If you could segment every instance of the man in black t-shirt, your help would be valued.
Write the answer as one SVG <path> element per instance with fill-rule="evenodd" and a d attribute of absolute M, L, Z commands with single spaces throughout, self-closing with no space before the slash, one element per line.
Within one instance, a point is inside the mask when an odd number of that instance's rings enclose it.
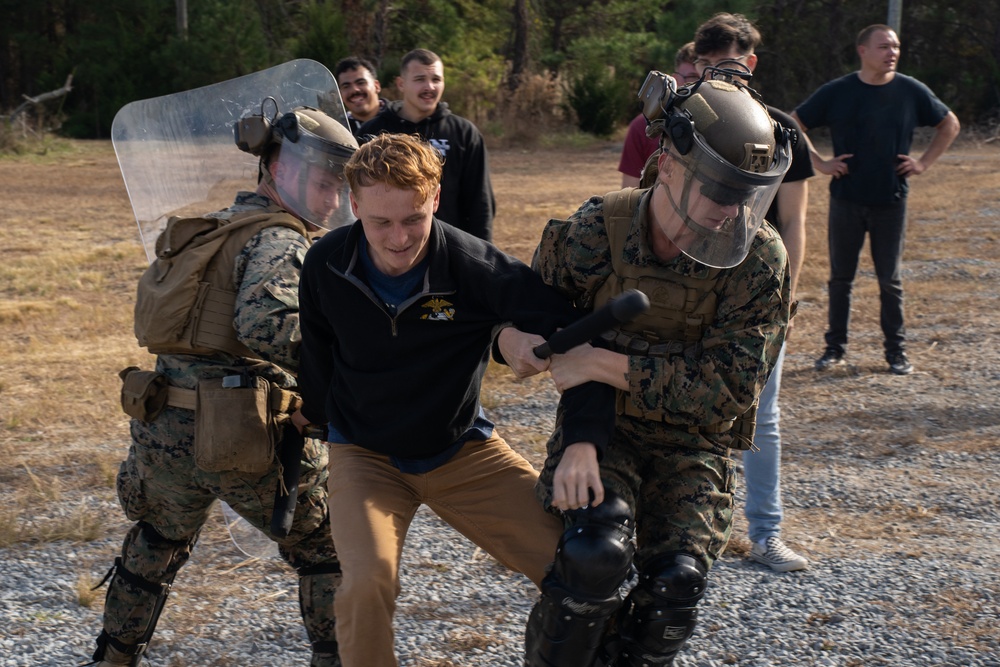
<path fill-rule="evenodd" d="M 834 157 L 826 161 L 810 146 L 812 162 L 816 170 L 833 177 L 830 184 L 829 235 L 830 268 L 828 329 L 825 335 L 826 350 L 816 363 L 817 371 L 844 364 L 850 309 L 851 290 L 865 236 L 869 235 L 872 258 L 880 289 L 880 322 L 884 337 L 885 356 L 891 373 L 906 376 L 914 370 L 906 354 L 901 263 L 905 234 L 908 177 L 923 174 L 951 144 L 961 129 L 958 119 L 924 83 L 896 71 L 900 50 L 899 38 L 891 27 L 877 23 L 862 30 L 855 41 L 861 64 L 860 70 L 826 83 L 792 112 L 803 131 L 824 125 L 830 128 Z M 925 126 L 936 128 L 930 145 L 918 159 L 909 155 L 914 128 Z"/>

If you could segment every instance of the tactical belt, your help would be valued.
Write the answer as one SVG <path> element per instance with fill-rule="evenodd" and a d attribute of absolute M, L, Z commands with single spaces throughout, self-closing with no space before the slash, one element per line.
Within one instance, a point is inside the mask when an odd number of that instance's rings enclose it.
<path fill-rule="evenodd" d="M 173 386 L 168 386 L 168 392 L 167 405 L 174 407 L 195 411 L 196 403 L 196 391 Z"/>
<path fill-rule="evenodd" d="M 683 354 L 686 349 L 683 342 L 679 341 L 652 344 L 638 335 L 630 335 L 622 332 L 611 331 L 604 333 L 601 337 L 612 346 L 613 350 L 626 354 L 665 358 Z"/>
<path fill-rule="evenodd" d="M 275 413 L 286 414 L 293 413 L 301 407 L 301 398 L 296 392 L 278 388 L 273 386 L 270 395 L 270 407 Z M 169 385 L 168 390 L 167 405 L 188 410 L 196 410 L 196 391 Z"/>

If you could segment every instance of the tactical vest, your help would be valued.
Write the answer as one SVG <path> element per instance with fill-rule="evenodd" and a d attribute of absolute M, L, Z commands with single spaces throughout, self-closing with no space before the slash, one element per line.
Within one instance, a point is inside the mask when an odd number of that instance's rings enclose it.
<path fill-rule="evenodd" d="M 237 257 L 252 237 L 268 227 L 281 226 L 290 228 L 307 238 L 307 230 L 301 221 L 275 207 L 238 213 L 227 219 L 209 217 L 171 218 L 156 242 L 156 258 L 140 279 L 137 291 L 134 331 L 140 345 L 155 354 L 183 354 L 206 355 L 224 352 L 240 357 L 257 358 L 256 354 L 238 340 L 234 326 L 238 286 L 233 283 L 233 269 Z"/>
<path fill-rule="evenodd" d="M 687 353 L 696 357 L 701 355 L 700 344 L 704 333 L 714 319 L 718 301 L 717 290 L 724 270 L 703 266 L 696 275 L 682 275 L 662 265 L 637 266 L 626 261 L 624 251 L 627 238 L 634 221 L 646 215 L 649 201 L 647 189 L 628 188 L 606 194 L 603 201 L 603 216 L 609 240 L 613 272 L 595 293 L 594 310 L 628 289 L 638 289 L 649 297 L 650 309 L 630 323 L 622 325 L 604 336 L 613 350 L 625 354 L 669 358 Z M 756 409 L 756 402 L 749 412 L 738 420 L 728 420 L 713 424 L 684 427 L 691 433 L 725 433 L 737 425 L 733 447 L 747 449 L 751 446 Z M 667 413 L 660 408 L 648 410 L 634 404 L 623 391 L 617 391 L 617 413 L 653 421 L 666 422 Z"/>

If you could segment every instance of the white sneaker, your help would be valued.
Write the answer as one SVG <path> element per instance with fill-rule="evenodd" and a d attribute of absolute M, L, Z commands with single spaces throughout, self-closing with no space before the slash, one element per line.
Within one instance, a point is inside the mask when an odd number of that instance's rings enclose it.
<path fill-rule="evenodd" d="M 808 560 L 804 557 L 797 554 L 785 545 L 778 536 L 770 536 L 763 545 L 757 543 L 753 543 L 750 555 L 751 559 L 768 566 L 778 572 L 787 572 L 800 570 L 808 568 Z"/>

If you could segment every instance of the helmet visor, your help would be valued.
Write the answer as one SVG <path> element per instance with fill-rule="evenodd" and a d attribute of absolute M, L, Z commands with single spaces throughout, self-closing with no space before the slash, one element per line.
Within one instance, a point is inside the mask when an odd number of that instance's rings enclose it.
<path fill-rule="evenodd" d="M 771 164 L 759 173 L 738 168 L 719 157 L 695 132 L 692 150 L 682 157 L 671 147 L 670 156 L 677 166 L 666 180 L 666 192 L 678 219 L 663 228 L 667 236 L 686 255 L 708 266 L 720 268 L 728 268 L 738 265 L 746 256 L 789 165 L 790 153 L 788 147 L 777 147 Z"/>
<path fill-rule="evenodd" d="M 288 113 L 279 122 L 283 138 L 277 149 L 277 155 L 271 159 L 277 166 L 274 180 L 284 206 L 296 216 L 313 225 L 328 230 L 344 224 L 351 220 L 347 183 L 343 176 L 343 168 L 356 147 L 329 140 L 309 130 L 306 125 L 314 122 L 307 116 L 299 117 L 293 113 Z"/>
<path fill-rule="evenodd" d="M 271 172 L 274 176 L 274 183 L 284 207 L 295 216 L 312 225 L 326 230 L 330 230 L 352 221 L 346 180 L 343 176 L 343 165 L 347 158 L 332 156 L 302 142 L 291 142 L 286 140 L 281 145 L 272 161 Z"/>

